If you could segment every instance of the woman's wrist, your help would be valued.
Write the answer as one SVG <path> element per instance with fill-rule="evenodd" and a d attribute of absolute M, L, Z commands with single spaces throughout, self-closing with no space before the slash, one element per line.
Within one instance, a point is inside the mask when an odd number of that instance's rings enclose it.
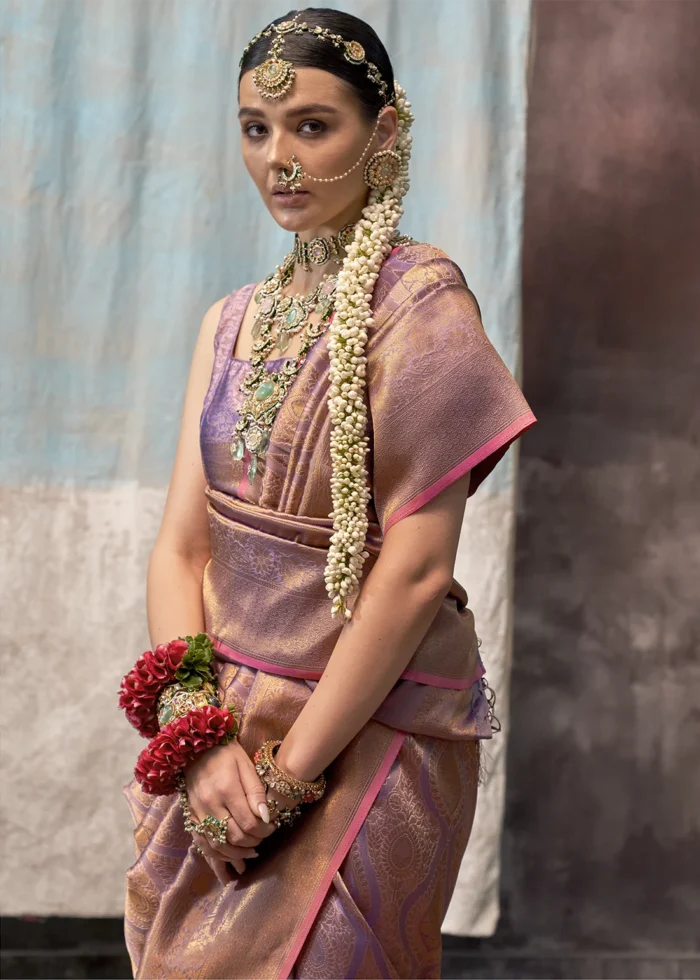
<path fill-rule="evenodd" d="M 282 741 L 275 755 L 275 760 L 278 766 L 294 778 L 305 781 L 312 782 L 319 778 L 322 772 L 317 772 L 313 773 L 306 769 L 295 751 L 293 740 L 289 733 Z"/>
<path fill-rule="evenodd" d="M 311 804 L 321 799 L 326 791 L 325 773 L 320 775 L 317 780 L 311 781 L 298 779 L 288 770 L 282 767 L 277 757 L 277 753 L 282 743 L 280 739 L 267 739 L 253 754 L 255 769 L 266 788 L 271 807 L 275 809 L 281 817 L 292 822 L 302 813 L 302 806 Z M 285 810 L 284 815 L 279 808 L 280 803 Z"/>

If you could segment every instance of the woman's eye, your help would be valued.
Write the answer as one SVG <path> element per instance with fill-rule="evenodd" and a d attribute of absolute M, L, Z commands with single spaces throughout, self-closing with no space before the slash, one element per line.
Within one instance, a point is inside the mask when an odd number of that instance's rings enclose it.
<path fill-rule="evenodd" d="M 326 124 L 318 120 L 307 120 L 299 125 L 299 131 L 308 135 L 316 135 L 322 132 L 327 128 Z M 258 139 L 265 135 L 266 131 L 264 125 L 259 123 L 250 123 L 245 126 L 243 131 L 246 136 L 252 139 Z"/>
<path fill-rule="evenodd" d="M 305 120 L 299 127 L 300 131 L 304 131 L 309 134 L 316 134 L 321 132 L 326 129 L 326 125 L 319 120 Z M 312 127 L 309 129 L 305 127 Z"/>

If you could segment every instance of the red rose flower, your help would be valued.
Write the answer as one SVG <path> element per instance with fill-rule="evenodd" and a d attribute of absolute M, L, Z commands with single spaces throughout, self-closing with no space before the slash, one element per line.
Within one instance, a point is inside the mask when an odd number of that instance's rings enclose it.
<path fill-rule="evenodd" d="M 144 737 L 152 738 L 159 730 L 157 715 L 157 702 L 162 689 L 175 680 L 175 674 L 188 650 L 188 642 L 178 639 L 166 644 L 159 644 L 154 651 L 146 651 L 137 661 L 133 668 L 122 680 L 119 695 L 119 707 L 125 710 L 127 719 Z"/>
<path fill-rule="evenodd" d="M 175 640 L 167 644 L 159 644 L 153 652 L 148 651 L 145 655 L 146 667 L 151 677 L 157 679 L 162 683 L 168 683 L 174 676 L 188 650 L 188 644 L 182 640 Z"/>
<path fill-rule="evenodd" d="M 227 707 L 219 708 L 211 704 L 190 713 L 166 726 L 155 735 L 147 747 L 139 756 L 134 772 L 136 778 L 146 793 L 153 795 L 168 795 L 176 791 L 175 776 L 181 770 L 202 751 L 225 740 L 231 734 L 238 731 L 237 719 Z"/>

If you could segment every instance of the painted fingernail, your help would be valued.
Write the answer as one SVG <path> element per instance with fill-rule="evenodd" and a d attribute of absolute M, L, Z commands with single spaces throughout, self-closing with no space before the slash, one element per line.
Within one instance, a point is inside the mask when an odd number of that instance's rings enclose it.
<path fill-rule="evenodd" d="M 259 803 L 258 807 L 261 817 L 265 823 L 269 824 L 270 820 L 270 816 L 268 808 L 265 803 Z"/>

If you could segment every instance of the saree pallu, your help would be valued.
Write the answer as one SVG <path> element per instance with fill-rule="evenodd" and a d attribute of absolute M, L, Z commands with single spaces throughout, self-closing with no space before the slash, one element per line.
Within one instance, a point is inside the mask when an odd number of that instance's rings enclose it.
<path fill-rule="evenodd" d="M 149 798 L 133 780 L 123 788 L 135 822 L 136 861 L 127 872 L 125 931 L 135 977 L 277 978 L 298 977 L 440 977 L 441 927 L 467 843 L 476 804 L 480 739 L 492 737 L 483 665 L 467 592 L 454 579 L 434 619 L 397 682 L 373 716 L 327 769 L 328 790 L 291 828 L 281 828 L 260 844 L 258 858 L 246 862 L 246 873 L 223 888 L 203 859 L 190 852 L 177 797 Z M 221 695 L 240 713 L 240 742 L 249 755 L 266 739 L 284 737 L 315 688 L 342 630 L 354 625 L 333 619 L 323 576 L 331 528 L 327 332 L 313 346 L 276 416 L 264 471 L 247 481 L 248 455 L 233 461 L 228 446 L 242 400 L 238 385 L 249 365 L 231 355 L 254 284 L 228 296 L 216 335 L 213 376 L 203 406 L 200 430 L 212 544 L 203 584 L 204 625 L 214 642 Z M 522 393 L 484 333 L 477 305 L 458 267 L 440 250 L 424 244 L 397 247 L 383 266 L 373 294 L 373 324 L 366 347 L 370 444 L 368 472 L 372 487 L 364 578 L 378 560 L 386 531 L 470 469 L 472 494 L 512 441 L 536 421 Z"/>

